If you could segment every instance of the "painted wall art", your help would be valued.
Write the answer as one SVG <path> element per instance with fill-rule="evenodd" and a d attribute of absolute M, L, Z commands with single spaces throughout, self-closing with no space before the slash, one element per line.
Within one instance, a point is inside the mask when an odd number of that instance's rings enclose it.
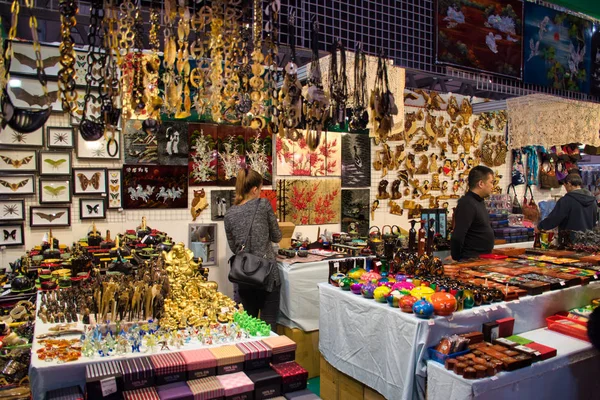
<path fill-rule="evenodd" d="M 130 165 L 123 166 L 123 208 L 128 209 L 164 209 L 187 208 L 188 204 L 188 184 L 187 167 L 183 166 Z"/>
<path fill-rule="evenodd" d="M 275 214 L 277 215 L 277 191 L 275 190 L 263 190 L 265 189 L 261 190 L 261 194 L 260 197 L 263 198 L 267 199 L 271 205 Z"/>
<path fill-rule="evenodd" d="M 218 142 L 217 147 L 218 151 L 217 184 L 220 186 L 234 186 L 236 177 L 240 169 L 246 167 L 245 153 L 246 151 L 246 131 L 243 127 L 222 125 L 218 127 Z"/>
<path fill-rule="evenodd" d="M 189 224 L 189 247 L 192 251 L 195 257 L 202 259 L 202 265 L 207 266 L 216 265 L 217 255 L 217 236 L 218 224 Z"/>
<path fill-rule="evenodd" d="M 341 139 L 342 143 L 342 187 L 369 187 L 371 184 L 371 149 L 369 135 L 361 134 L 343 134 Z"/>
<path fill-rule="evenodd" d="M 267 129 L 258 130 L 246 129 L 246 164 L 251 168 L 255 170 L 263 176 L 263 184 L 270 185 L 273 179 L 273 155 L 273 143 L 272 136 Z"/>
<path fill-rule="evenodd" d="M 0 172 L 35 172 L 37 169 L 37 152 L 34 150 L 0 150 Z"/>
<path fill-rule="evenodd" d="M 277 137 L 276 142 L 277 174 L 281 176 L 340 176 L 342 171 L 341 164 L 341 133 L 337 132 L 325 132 L 321 137 L 318 145 L 314 150 L 309 148 L 304 134 L 297 140 L 293 140 L 286 138 Z"/>
<path fill-rule="evenodd" d="M 125 164 L 154 164 L 158 163 L 158 146 L 157 135 L 159 128 L 159 123 L 154 120 L 135 120 L 131 119 L 126 122 L 123 130 L 124 154 Z"/>
<path fill-rule="evenodd" d="M 217 148 L 217 134 L 218 126 L 211 124 L 189 124 L 189 158 L 188 162 L 189 182 L 189 186 L 208 185 L 212 185 L 216 184 L 217 178 L 218 151 Z"/>
<path fill-rule="evenodd" d="M 341 183 L 339 179 L 301 180 L 288 180 L 284 179 L 277 182 L 277 193 L 278 211 L 279 221 L 292 222 L 297 225 L 318 225 L 339 223 L 341 219 L 340 201 L 341 191 Z"/>
<path fill-rule="evenodd" d="M 436 25 L 437 39 L 437 62 L 513 77 L 521 78 L 523 37 L 522 33 L 523 15 L 523 3 L 518 0 L 438 0 Z"/>
<path fill-rule="evenodd" d="M 224 216 L 227 211 L 233 204 L 235 196 L 235 191 L 231 190 L 211 190 L 211 202 L 210 206 L 211 212 L 211 220 L 215 221 L 224 220 Z"/>
<path fill-rule="evenodd" d="M 551 87 L 559 90 L 580 91 L 588 94 L 590 85 L 592 23 L 578 17 L 531 3 L 525 2 L 524 40 L 525 44 L 524 61 L 524 81 L 528 83 Z"/>
<path fill-rule="evenodd" d="M 368 236 L 369 230 L 370 189 L 342 189 L 341 194 L 341 208 L 342 212 L 341 223 L 342 232 L 355 233 L 362 237 Z"/>
<path fill-rule="evenodd" d="M 188 161 L 188 151 L 189 147 L 188 134 L 188 123 L 179 121 L 162 121 L 160 126 L 157 140 L 158 148 L 158 163 L 161 165 L 187 165 Z"/>
<path fill-rule="evenodd" d="M 595 96 L 600 96 L 600 25 L 596 25 L 591 41 L 591 63 L 590 86 L 590 93 Z"/>

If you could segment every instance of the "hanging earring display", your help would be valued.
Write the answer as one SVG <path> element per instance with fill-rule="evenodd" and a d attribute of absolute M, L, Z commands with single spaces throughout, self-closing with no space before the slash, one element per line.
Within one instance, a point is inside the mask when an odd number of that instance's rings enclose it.
<path fill-rule="evenodd" d="M 269 118 L 273 116 L 277 108 L 278 102 L 277 88 L 279 73 L 278 43 L 279 33 L 279 22 L 280 0 L 270 0 L 265 10 L 265 14 L 268 18 L 267 22 L 264 29 L 265 33 L 266 57 L 265 58 L 266 71 L 265 76 L 265 90 L 263 93 L 263 101 L 268 105 L 265 116 Z"/>
<path fill-rule="evenodd" d="M 225 109 L 223 116 L 226 121 L 232 123 L 239 123 L 242 117 L 237 111 L 236 107 L 239 97 L 241 84 L 238 72 L 242 53 L 242 48 L 240 19 L 242 15 L 242 11 L 237 6 L 241 4 L 239 0 L 229 1 L 225 9 L 225 39 L 224 43 L 225 49 L 223 97 Z"/>
<path fill-rule="evenodd" d="M 319 24 L 315 17 L 312 23 L 311 37 L 312 55 L 308 85 L 307 97 L 304 106 L 304 113 L 306 121 L 307 133 L 306 141 L 309 149 L 314 151 L 318 146 L 321 140 L 321 136 L 329 107 L 329 98 L 323 89 L 321 72 L 319 64 L 319 53 L 318 49 L 319 37 Z"/>
<path fill-rule="evenodd" d="M 177 15 L 176 0 L 164 0 L 164 21 L 165 25 L 164 32 L 164 52 L 163 65 L 164 71 L 163 78 L 164 90 L 163 105 L 165 113 L 170 114 L 175 114 L 178 110 L 178 101 L 181 97 L 180 86 L 176 83 L 175 64 L 177 56 L 177 46 L 175 38 L 175 22 Z"/>
<path fill-rule="evenodd" d="M 58 81 L 59 95 L 61 99 L 63 111 L 70 113 L 72 116 L 76 115 L 77 109 L 77 93 L 75 89 L 76 80 L 74 41 L 71 33 L 76 24 L 76 15 L 78 11 L 76 0 L 60 0 L 59 4 L 61 27 L 61 44 L 59 48 L 60 54 L 60 61 L 61 67 L 58 73 Z"/>
<path fill-rule="evenodd" d="M 212 8 L 205 4 L 195 14 L 192 20 L 192 28 L 195 34 L 195 39 L 190 48 L 190 52 L 195 61 L 195 67 L 190 73 L 190 85 L 196 90 L 196 94 L 194 98 L 194 103 L 196 111 L 199 117 L 203 115 L 207 112 L 208 100 L 207 86 L 206 84 L 208 67 L 206 53 L 206 41 L 203 40 L 206 33 L 206 28 L 209 22 L 212 18 Z"/>
<path fill-rule="evenodd" d="M 375 144 L 387 141 L 387 138 L 393 127 L 393 116 L 399 112 L 393 95 L 389 89 L 389 85 L 387 69 L 387 63 L 385 59 L 385 53 L 381 49 L 378 59 L 378 63 L 377 74 L 375 82 L 375 86 L 371 94 L 370 102 L 371 114 L 373 121 L 373 125 L 375 140 Z"/>
<path fill-rule="evenodd" d="M 191 116 L 191 96 L 189 83 L 190 75 L 189 53 L 188 48 L 188 41 L 190 30 L 190 14 L 187 6 L 185 0 L 179 0 L 177 10 L 179 18 L 177 28 L 177 45 L 176 70 L 177 75 L 176 80 L 178 88 L 177 111 L 174 117 L 177 119 L 183 119 Z"/>
<path fill-rule="evenodd" d="M 264 56 L 262 52 L 262 37 L 263 25 L 262 2 L 261 0 L 254 0 L 253 7 L 254 24 L 253 25 L 253 46 L 254 46 L 251 57 L 252 59 L 252 77 L 250 80 L 250 84 L 252 91 L 250 96 L 252 103 L 251 113 L 255 116 L 262 115 L 264 106 L 262 99 L 262 92 L 264 88 L 264 81 L 262 77 L 264 70 L 263 64 L 264 60 Z"/>
<path fill-rule="evenodd" d="M 334 40 L 332 45 L 330 71 L 330 93 L 331 99 L 330 116 L 332 125 L 337 125 L 344 126 L 346 122 L 346 106 L 348 98 L 348 82 L 346 72 L 346 55 L 344 46 L 341 40 Z M 339 66 L 338 68 L 337 54 L 339 48 L 340 58 Z"/>
<path fill-rule="evenodd" d="M 302 117 L 302 86 L 297 78 L 298 68 L 296 61 L 296 47 L 295 49 L 296 39 L 295 35 L 296 27 L 296 19 L 295 10 L 291 10 L 288 18 L 289 34 L 289 42 L 291 53 L 289 62 L 286 65 L 284 71 L 285 73 L 283 83 L 279 95 L 279 111 L 277 117 L 277 121 L 279 124 L 279 132 L 282 137 L 286 137 L 295 140 L 299 137 L 296 129 Z"/>
<path fill-rule="evenodd" d="M 355 55 L 354 74 L 354 81 L 355 85 L 354 89 L 353 98 L 352 115 L 349 124 L 349 128 L 353 131 L 360 131 L 366 129 L 369 121 L 369 117 L 366 104 L 366 83 L 367 79 L 366 68 L 366 56 L 362 49 L 362 43 L 357 43 Z"/>

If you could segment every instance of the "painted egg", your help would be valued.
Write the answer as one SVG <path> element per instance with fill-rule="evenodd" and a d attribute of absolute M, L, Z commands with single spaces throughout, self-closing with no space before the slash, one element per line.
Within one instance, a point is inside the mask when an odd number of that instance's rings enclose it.
<path fill-rule="evenodd" d="M 398 290 L 403 291 L 404 294 L 410 294 L 410 291 L 415 287 L 411 282 L 403 281 L 401 282 L 397 282 L 392 286 L 392 290 Z"/>
<path fill-rule="evenodd" d="M 363 297 L 371 299 L 374 297 L 374 292 L 376 288 L 377 288 L 375 284 L 374 284 L 370 282 L 363 285 L 361 291 Z"/>
<path fill-rule="evenodd" d="M 426 319 L 430 318 L 433 314 L 434 312 L 434 308 L 432 304 L 428 301 L 423 298 L 423 299 L 417 301 L 413 306 L 413 311 L 416 316 L 420 318 Z"/>
<path fill-rule="evenodd" d="M 434 309 L 434 314 L 442 316 L 448 316 L 452 314 L 456 310 L 457 306 L 457 301 L 455 297 L 449 293 L 445 292 L 435 292 L 431 297 L 431 303 Z"/>
<path fill-rule="evenodd" d="M 374 298 L 377 302 L 384 303 L 386 302 L 385 295 L 389 294 L 392 290 L 388 287 L 386 286 L 380 286 L 375 289 L 373 295 L 374 293 Z"/>
<path fill-rule="evenodd" d="M 331 275 L 330 280 L 331 284 L 334 286 L 339 286 L 339 281 L 340 281 L 347 276 L 346 275 L 342 273 L 335 273 Z"/>
<path fill-rule="evenodd" d="M 418 298 L 418 299 L 425 298 L 425 300 L 430 301 L 430 299 L 431 295 L 435 293 L 435 291 L 429 287 L 425 286 L 418 286 L 411 290 L 411 295 Z"/>
<path fill-rule="evenodd" d="M 399 302 L 403 295 L 400 291 L 396 290 L 389 292 L 385 297 L 387 302 L 390 307 L 398 308 L 399 306 Z"/>
<path fill-rule="evenodd" d="M 385 286 L 391 289 L 395 282 L 390 282 L 384 279 L 381 279 L 377 284 L 379 287 L 384 286 Z"/>
<path fill-rule="evenodd" d="M 362 286 L 363 288 L 364 283 L 360 282 L 355 282 L 350 285 L 350 289 L 353 294 L 360 295 L 362 291 Z"/>
<path fill-rule="evenodd" d="M 351 278 L 347 277 L 345 277 L 339 281 L 339 286 L 342 290 L 349 291 L 351 290 L 351 284 L 355 282 L 355 280 Z"/>
<path fill-rule="evenodd" d="M 399 303 L 400 310 L 407 313 L 412 313 L 413 311 L 413 306 L 417 301 L 418 300 L 415 296 L 405 295 L 400 298 Z"/>
<path fill-rule="evenodd" d="M 348 277 L 349 277 L 356 280 L 360 280 L 362 276 L 362 275 L 366 273 L 366 270 L 362 268 L 353 268 L 355 269 L 351 269 L 348 273 Z"/>
<path fill-rule="evenodd" d="M 382 278 L 380 274 L 375 272 L 367 272 L 361 276 L 361 280 L 368 281 L 368 282 L 373 281 L 373 280 L 378 281 Z"/>

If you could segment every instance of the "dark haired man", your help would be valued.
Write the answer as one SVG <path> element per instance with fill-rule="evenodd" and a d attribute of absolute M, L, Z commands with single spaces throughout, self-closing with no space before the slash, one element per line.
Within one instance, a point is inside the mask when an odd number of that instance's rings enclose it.
<path fill-rule="evenodd" d="M 543 230 L 549 230 L 557 227 L 562 231 L 584 231 L 593 229 L 597 223 L 598 219 L 598 210 L 596 200 L 591 192 L 581 187 L 583 183 L 579 174 L 575 173 L 570 173 L 563 181 L 567 193 L 559 200 L 550 214 L 538 224 L 538 229 Z"/>
<path fill-rule="evenodd" d="M 459 200 L 454 213 L 454 228 L 451 239 L 451 256 L 456 261 L 464 259 L 477 257 L 482 254 L 490 254 L 494 246 L 494 233 L 490 223 L 488 212 L 484 202 L 484 199 L 492 194 L 494 187 L 493 183 L 494 173 L 492 169 L 484 166 L 476 166 L 470 170 L 468 178 L 469 191 Z"/>

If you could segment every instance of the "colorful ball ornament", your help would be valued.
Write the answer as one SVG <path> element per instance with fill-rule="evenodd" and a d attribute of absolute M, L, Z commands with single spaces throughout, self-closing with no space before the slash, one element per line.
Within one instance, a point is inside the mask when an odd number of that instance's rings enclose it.
<path fill-rule="evenodd" d="M 380 274 L 375 272 L 367 272 L 361 276 L 361 280 L 363 280 L 369 282 L 374 281 L 372 280 L 378 281 L 382 278 Z"/>
<path fill-rule="evenodd" d="M 432 295 L 436 292 L 431 288 L 426 286 L 418 286 L 411 290 L 411 295 L 418 298 L 419 299 L 423 298 L 428 301 L 430 301 L 431 295 Z"/>
<path fill-rule="evenodd" d="M 339 286 L 339 281 L 344 278 L 346 277 L 346 275 L 342 273 L 335 273 L 331 275 L 330 280 L 333 286 Z"/>
<path fill-rule="evenodd" d="M 431 297 L 430 301 L 433 306 L 435 315 L 445 316 L 449 316 L 456 310 L 457 306 L 457 301 L 455 297 L 449 293 L 445 292 L 435 292 Z"/>
<path fill-rule="evenodd" d="M 400 281 L 402 282 L 397 282 L 392 286 L 392 290 L 399 290 L 403 292 L 403 294 L 410 294 L 410 292 L 415 286 L 410 282 L 404 281 Z"/>
<path fill-rule="evenodd" d="M 353 294 L 360 295 L 362 292 L 362 288 L 364 284 L 361 282 L 355 282 L 350 284 L 350 289 Z"/>
<path fill-rule="evenodd" d="M 365 283 L 362 287 L 361 294 L 362 292 L 363 297 L 371 299 L 374 298 L 374 292 L 377 287 L 376 286 L 376 285 L 371 282 L 367 282 L 369 283 Z"/>
<path fill-rule="evenodd" d="M 419 300 L 415 297 L 410 295 L 405 295 L 399 299 L 399 306 L 401 310 L 402 311 L 408 313 L 412 313 L 414 304 Z"/>
<path fill-rule="evenodd" d="M 404 296 L 401 292 L 397 290 L 393 290 L 385 296 L 387 302 L 390 307 L 397 308 L 399 307 L 399 303 L 400 299 Z"/>
<path fill-rule="evenodd" d="M 434 308 L 432 304 L 424 298 L 421 299 L 414 303 L 413 307 L 413 311 L 416 316 L 420 318 L 426 319 L 430 318 L 433 314 L 434 312 Z"/>
<path fill-rule="evenodd" d="M 350 291 L 351 289 L 351 284 L 355 282 L 357 282 L 353 279 L 348 277 L 345 277 L 338 282 L 341 289 L 345 291 Z"/>
<path fill-rule="evenodd" d="M 348 277 L 349 277 L 356 280 L 360 280 L 362 276 L 362 275 L 366 273 L 366 270 L 363 268 L 352 268 L 348 273 Z"/>
<path fill-rule="evenodd" d="M 390 288 L 386 286 L 378 286 L 374 291 L 374 298 L 377 302 L 384 303 L 386 302 L 385 296 L 391 292 Z"/>
<path fill-rule="evenodd" d="M 388 281 L 384 278 L 381 279 L 381 280 L 377 282 L 378 287 L 385 286 L 391 289 L 395 283 L 396 282 L 392 282 Z"/>

